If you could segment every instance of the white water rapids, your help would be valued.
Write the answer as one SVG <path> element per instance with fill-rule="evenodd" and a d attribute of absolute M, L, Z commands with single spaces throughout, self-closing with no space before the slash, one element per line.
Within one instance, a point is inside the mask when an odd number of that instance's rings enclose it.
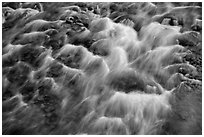
<path fill-rule="evenodd" d="M 90 23 L 88 28 L 84 28 L 79 32 L 74 32 L 72 35 L 71 29 L 67 29 L 66 22 L 61 20 L 53 21 L 47 21 L 39 18 L 45 15 L 33 16 L 39 13 L 37 11 L 28 13 L 27 18 L 31 18 L 31 21 L 21 28 L 17 27 L 14 27 L 4 34 L 3 40 L 7 39 L 9 42 L 4 45 L 2 58 L 4 64 L 11 58 L 16 56 L 17 63 L 12 66 L 4 67 L 3 74 L 3 93 L 7 92 L 8 87 L 15 91 L 15 95 L 7 100 L 3 101 L 4 118 L 9 117 L 4 123 L 5 129 L 4 133 L 7 133 L 7 124 L 13 120 L 18 118 L 13 117 L 14 114 L 20 115 L 25 112 L 26 116 L 19 116 L 19 119 L 26 120 L 34 117 L 37 122 L 25 124 L 22 120 L 17 124 L 24 124 L 35 131 L 39 134 L 96 134 L 109 135 L 124 134 L 129 135 L 136 134 L 141 135 L 148 134 L 163 134 L 163 127 L 172 110 L 171 102 L 174 98 L 174 90 L 182 85 L 182 81 L 191 81 L 192 83 L 201 84 L 200 81 L 191 79 L 178 72 L 182 69 L 189 75 L 197 75 L 197 70 L 195 66 L 183 61 L 183 57 L 190 52 L 180 44 L 179 40 L 188 40 L 187 33 L 192 33 L 193 36 L 197 34 L 193 32 L 182 33 L 182 26 L 176 25 L 170 26 L 164 18 L 169 16 L 169 14 L 156 15 L 142 23 L 143 18 L 148 16 L 146 11 L 154 11 L 155 5 L 151 4 L 149 8 L 134 16 L 136 21 L 121 23 L 116 23 L 118 18 L 114 21 L 108 17 L 94 16 L 91 11 L 89 14 Z M 58 126 L 55 130 L 39 129 L 44 126 L 41 119 L 45 107 L 40 102 L 41 91 L 52 95 L 54 104 L 52 109 L 52 99 L 46 98 L 51 104 L 50 113 L 55 106 L 56 110 L 56 115 L 59 115 L 59 119 L 54 121 L 58 121 Z M 32 103 L 23 101 L 22 85 L 13 80 L 14 75 L 18 75 L 15 70 L 28 75 L 23 82 L 32 83 L 38 85 L 33 96 Z M 61 8 L 61 19 L 68 14 L 74 15 L 82 11 L 76 6 L 65 8 Z M 61 47 L 56 50 L 52 47 L 44 47 L 43 44 L 50 39 L 56 40 Z M 74 41 L 78 40 L 83 42 L 88 39 L 94 41 L 88 48 L 82 44 L 73 44 Z M 166 9 L 179 15 L 186 9 L 169 7 L 167 5 Z M 58 68 L 53 73 L 58 76 L 49 76 L 48 73 L 55 64 Z M 141 30 L 137 31 L 132 27 L 135 22 L 140 23 Z M 15 109 L 9 112 L 8 104 L 17 101 L 17 103 L 13 105 Z M 14 15 L 16 16 L 25 10 L 19 8 Z M 26 57 L 32 57 L 37 60 L 32 67 L 32 59 Z M 36 108 L 40 103 L 39 108 L 43 108 L 43 112 Z M 194 21 L 196 17 L 198 11 L 195 11 Z M 14 37 L 13 31 L 19 36 Z M 48 86 L 43 89 L 43 84 Z M 4 8 L 13 12 L 14 10 Z M 27 91 L 33 90 L 30 87 Z M 40 115 L 38 120 L 37 113 Z M 30 54 L 25 51 L 29 50 Z M 27 71 L 23 70 L 24 66 Z M 7 21 L 4 18 L 3 22 Z M 59 29 L 55 26 L 60 26 Z M 12 75 L 9 79 L 9 74 Z"/>

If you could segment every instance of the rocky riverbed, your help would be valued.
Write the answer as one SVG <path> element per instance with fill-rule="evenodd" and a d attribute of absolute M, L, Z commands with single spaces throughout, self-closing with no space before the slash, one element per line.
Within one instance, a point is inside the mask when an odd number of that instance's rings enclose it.
<path fill-rule="evenodd" d="M 7 135 L 59 135 L 76 134 L 129 135 L 138 134 L 189 135 L 202 134 L 202 3 L 196 2 L 177 3 L 145 2 L 109 2 L 61 2 L 57 3 L 39 2 L 2 2 L 2 134 Z"/>

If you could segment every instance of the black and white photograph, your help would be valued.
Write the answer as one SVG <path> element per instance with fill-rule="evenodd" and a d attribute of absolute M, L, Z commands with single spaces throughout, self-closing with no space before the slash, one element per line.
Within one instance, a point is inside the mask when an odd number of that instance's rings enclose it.
<path fill-rule="evenodd" d="M 142 1 L 122 2 L 80 2 L 76 1 L 68 2 L 37 2 L 33 1 L 25 2 L 6 2 L 1 2 L 2 6 L 2 118 L 2 135 L 202 135 L 202 2 L 146 2 Z"/>

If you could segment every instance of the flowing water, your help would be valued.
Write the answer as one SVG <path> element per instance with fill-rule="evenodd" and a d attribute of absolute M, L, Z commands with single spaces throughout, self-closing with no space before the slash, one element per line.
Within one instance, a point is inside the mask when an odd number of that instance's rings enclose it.
<path fill-rule="evenodd" d="M 190 53 L 187 49 L 179 43 L 179 38 L 183 37 L 182 26 L 171 26 L 159 21 L 164 16 L 169 15 L 154 16 L 141 22 L 140 30 L 136 31 L 130 24 L 124 23 L 117 23 L 108 17 L 101 17 L 90 14 L 90 23 L 89 28 L 79 33 L 75 33 L 71 36 L 66 36 L 65 27 L 56 31 L 43 31 L 43 26 L 55 24 L 61 25 L 65 22 L 54 21 L 36 20 L 27 24 L 22 31 L 20 39 L 12 43 L 12 41 L 3 48 L 3 64 L 15 53 L 19 53 L 17 63 L 3 67 L 3 92 L 9 92 L 9 88 L 14 96 L 3 101 L 3 116 L 7 120 L 3 120 L 3 124 L 4 132 L 8 134 L 6 130 L 16 128 L 12 126 L 12 121 L 18 121 L 18 125 L 22 124 L 29 127 L 34 133 L 29 131 L 24 134 L 129 134 L 162 134 L 163 127 L 172 111 L 171 101 L 175 95 L 174 90 L 185 80 L 200 84 L 200 81 L 191 79 L 180 73 L 179 70 L 184 69 L 188 75 L 197 75 L 197 70 L 195 66 L 183 61 L 183 57 Z M 54 107 L 57 118 L 53 120 L 52 126 L 56 124 L 56 127 L 44 128 L 43 120 L 43 116 L 44 111 L 50 111 L 47 115 L 52 114 L 52 110 L 44 110 L 41 112 L 40 108 L 43 108 L 43 103 L 40 103 L 41 96 L 48 93 L 51 99 L 49 103 Z M 150 5 L 146 9 L 139 5 L 132 4 L 129 8 L 137 6 L 142 9 L 139 13 L 134 15 L 134 18 L 148 17 L 147 13 L 155 11 L 155 4 Z M 52 48 L 43 47 L 43 42 L 50 38 L 59 40 L 62 44 L 60 48 L 56 51 Z M 32 95 L 31 102 L 24 100 L 24 95 L 21 91 L 23 86 L 28 85 L 29 82 L 37 85 L 37 89 L 27 89 Z M 82 44 L 73 44 L 76 39 L 83 42 L 86 39 L 91 39 L 95 41 L 88 48 Z M 28 70 L 26 77 L 22 77 L 26 84 L 18 83 L 19 78 L 14 78 L 14 74 L 24 73 Z M 3 40 L 11 41 L 13 35 L 10 33 L 21 29 L 14 27 Z M 165 9 L 173 12 L 180 13 L 180 9 L 175 9 L 168 3 Z M 33 65 L 30 57 L 39 58 Z M 23 49 L 30 46 L 30 49 L 27 54 Z M 58 67 L 53 70 L 50 69 L 56 65 Z M 30 42 L 34 45 L 25 45 Z M 42 92 L 39 87 L 45 88 Z M 52 70 L 51 76 L 47 75 Z M 11 107 L 7 104 L 15 104 Z M 21 115 L 22 112 L 22 116 L 18 117 L 14 115 Z M 30 124 L 26 121 L 32 121 Z M 73 11 L 73 15 L 77 11 Z"/>

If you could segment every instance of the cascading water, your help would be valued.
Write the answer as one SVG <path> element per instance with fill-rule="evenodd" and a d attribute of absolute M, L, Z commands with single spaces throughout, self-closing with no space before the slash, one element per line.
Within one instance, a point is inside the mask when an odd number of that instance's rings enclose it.
<path fill-rule="evenodd" d="M 136 4 L 130 4 L 127 9 L 136 8 L 142 9 L 135 15 L 130 15 L 128 20 L 123 20 L 122 23 L 116 23 L 121 18 L 125 18 L 125 14 L 115 20 L 115 22 L 111 18 L 115 15 L 107 12 L 107 17 L 94 16 L 94 12 L 87 11 L 83 14 L 81 9 L 77 6 L 64 8 L 60 8 L 59 12 L 61 20 L 55 21 L 47 21 L 43 19 L 44 13 L 41 6 L 36 6 L 40 8 L 40 13 L 34 12 L 29 12 L 26 19 L 33 15 L 33 19 L 24 21 L 26 24 L 24 28 L 19 28 L 18 24 L 13 28 L 4 32 L 3 43 L 5 44 L 3 47 L 3 99 L 3 134 L 114 134 L 136 134 L 140 135 L 147 134 L 165 134 L 165 127 L 171 119 L 172 114 L 175 110 L 174 104 L 177 98 L 177 91 L 185 81 L 189 81 L 193 84 L 201 85 L 201 81 L 190 78 L 186 75 L 198 75 L 197 68 L 187 62 L 182 61 L 184 57 L 189 54 L 189 50 L 180 44 L 179 40 L 188 40 L 181 31 L 188 29 L 178 25 L 168 25 L 168 21 L 164 19 L 174 12 L 179 13 L 182 8 L 175 9 L 170 5 L 167 9 L 169 14 L 160 14 L 152 17 L 149 15 L 154 13 L 156 5 L 152 4 L 144 6 L 140 3 Z M 74 27 L 67 22 L 71 22 L 76 18 L 84 18 L 85 14 L 89 21 L 89 27 L 80 27 L 80 22 Z M 192 134 L 186 130 L 192 126 L 187 122 L 183 124 L 178 122 L 184 128 L 174 133 L 167 134 Z M 192 106 L 192 112 L 201 112 L 194 107 L 196 103 L 189 104 L 189 110 Z M 22 129 L 13 125 L 13 121 L 18 125 L 23 125 Z M 144 16 L 149 18 L 139 22 L 138 18 L 142 18 Z M 4 8 L 4 10 L 13 13 L 13 10 Z M 15 15 L 19 13 L 24 11 L 19 8 Z M 200 119 L 199 115 L 195 121 L 192 125 L 197 124 L 197 119 Z M 195 7 L 195 13 L 198 17 L 197 11 L 199 7 Z M 93 40 L 90 46 L 85 42 Z M 4 22 L 13 22 L 6 18 Z M 180 70 L 185 71 L 185 74 L 179 73 Z M 30 6 L 27 2 L 24 6 Z M 157 9 L 158 14 L 161 9 Z M 193 96 L 191 100 L 196 100 Z M 69 18 L 65 16 L 74 16 Z M 14 55 L 17 59 L 13 59 Z"/>

